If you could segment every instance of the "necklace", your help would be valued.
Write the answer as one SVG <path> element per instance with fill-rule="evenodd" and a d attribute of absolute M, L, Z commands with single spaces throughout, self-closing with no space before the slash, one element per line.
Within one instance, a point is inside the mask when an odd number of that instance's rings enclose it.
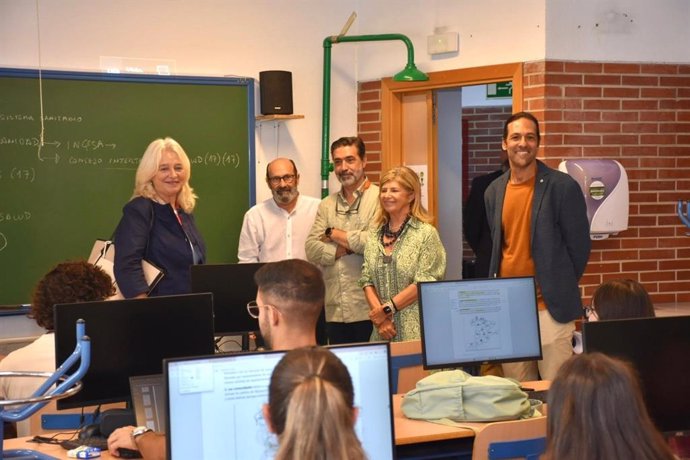
<path fill-rule="evenodd" d="M 381 244 L 385 247 L 389 247 L 393 245 L 398 239 L 404 230 L 410 218 L 409 214 L 400 226 L 397 231 L 392 231 L 390 227 L 390 221 L 387 221 L 384 225 L 381 234 Z M 384 241 L 384 237 L 390 238 L 390 241 L 386 242 Z"/>

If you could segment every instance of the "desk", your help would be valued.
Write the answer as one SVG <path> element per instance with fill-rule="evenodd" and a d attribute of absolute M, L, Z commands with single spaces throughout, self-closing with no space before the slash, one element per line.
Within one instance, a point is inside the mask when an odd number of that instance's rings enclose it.
<path fill-rule="evenodd" d="M 435 453 L 447 454 L 446 458 L 471 459 L 475 433 L 472 429 L 453 427 L 424 421 L 407 419 L 402 413 L 401 405 L 404 395 L 394 395 L 393 400 L 395 439 L 397 458 L 402 459 L 413 457 L 429 456 Z M 4 443 L 4 449 L 32 449 L 55 457 L 59 459 L 68 459 L 66 451 L 58 445 L 40 444 L 26 442 L 32 437 L 6 439 Z M 547 381 L 538 381 L 534 382 L 525 382 L 524 386 L 532 388 L 539 391 L 548 389 L 551 383 Z M 487 423 L 468 423 L 464 424 L 480 431 Z M 106 452 L 103 452 L 101 459 L 115 459 Z"/>
<path fill-rule="evenodd" d="M 488 423 L 462 423 L 473 429 L 448 426 L 425 421 L 408 419 L 402 414 L 401 406 L 404 395 L 393 395 L 394 425 L 396 451 L 398 459 L 413 458 L 418 458 L 435 454 L 447 454 L 446 458 L 463 459 L 471 459 L 474 440 L 475 431 L 481 431 Z M 537 391 L 548 390 L 551 381 L 534 381 L 532 382 L 524 382 L 523 386 L 531 388 Z"/>
<path fill-rule="evenodd" d="M 61 460 L 71 460 L 67 455 L 67 450 L 63 449 L 61 446 L 53 444 L 40 444 L 26 441 L 32 439 L 32 437 L 25 437 L 21 438 L 9 439 L 4 440 L 3 450 L 18 449 L 29 449 L 37 451 L 47 455 L 49 455 Z M 112 456 L 106 451 L 97 458 L 107 460 L 118 458 L 116 457 Z"/>

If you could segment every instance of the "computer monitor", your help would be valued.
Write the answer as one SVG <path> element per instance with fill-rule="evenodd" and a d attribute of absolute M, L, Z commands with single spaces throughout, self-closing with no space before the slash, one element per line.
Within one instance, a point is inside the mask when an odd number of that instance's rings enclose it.
<path fill-rule="evenodd" d="M 262 413 L 262 405 L 268 402 L 268 386 L 273 369 L 286 352 L 264 352 L 166 360 L 166 381 L 168 400 L 167 454 L 169 460 L 183 460 L 194 458 L 252 459 L 273 458 L 277 444 L 276 438 L 268 431 Z M 389 343 L 375 342 L 330 347 L 330 350 L 338 356 L 348 368 L 354 386 L 355 406 L 360 408 L 355 428 L 357 434 L 369 459 L 392 459 L 394 452 L 393 419 L 390 386 Z"/>
<path fill-rule="evenodd" d="M 599 352 L 626 360 L 635 367 L 640 377 L 643 395 L 649 412 L 659 430 L 666 433 L 685 431 L 690 433 L 690 316 L 644 318 L 587 322 L 583 324 L 583 342 L 584 352 Z"/>
<path fill-rule="evenodd" d="M 504 278 L 455 280 L 418 283 L 418 290 L 423 358 L 423 364 L 426 369 L 458 367 L 472 365 L 542 359 L 538 311 L 534 277 L 513 277 Z"/>
<path fill-rule="evenodd" d="M 254 281 L 254 274 L 264 263 L 249 263 L 245 264 L 212 264 L 192 265 L 191 270 L 191 292 L 212 292 L 214 297 L 215 331 L 216 335 L 230 335 L 258 331 L 259 329 L 258 321 L 248 315 L 246 307 L 247 303 L 256 299 L 257 287 Z"/>
<path fill-rule="evenodd" d="M 75 343 L 74 325 L 78 318 L 86 321 L 86 332 L 91 340 L 91 359 L 89 368 L 83 379 L 83 388 L 73 396 L 58 400 L 57 407 L 63 409 L 130 400 L 129 377 L 138 375 L 161 374 L 163 358 L 205 355 L 214 352 L 212 294 L 206 293 L 135 299 L 59 304 L 54 307 L 56 365 L 60 364 L 74 351 Z"/>

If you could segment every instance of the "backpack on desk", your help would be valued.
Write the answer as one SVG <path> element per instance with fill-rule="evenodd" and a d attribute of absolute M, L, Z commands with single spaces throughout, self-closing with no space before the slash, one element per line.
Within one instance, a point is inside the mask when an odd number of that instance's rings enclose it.
<path fill-rule="evenodd" d="M 442 423 L 446 420 L 454 422 L 486 422 L 529 418 L 539 414 L 525 392 L 521 390 L 518 382 L 511 379 L 489 375 L 476 377 L 460 370 L 438 372 L 424 378 L 417 383 L 416 388 L 407 393 L 402 402 L 402 411 L 407 418 L 432 421 Z"/>

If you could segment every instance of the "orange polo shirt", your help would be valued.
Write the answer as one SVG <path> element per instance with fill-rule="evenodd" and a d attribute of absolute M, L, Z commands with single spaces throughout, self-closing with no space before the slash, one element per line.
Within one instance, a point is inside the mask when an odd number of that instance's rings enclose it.
<path fill-rule="evenodd" d="M 533 197 L 534 195 L 536 175 L 532 179 L 520 184 L 507 183 L 502 213 L 502 228 L 503 238 L 502 257 L 499 274 L 500 277 L 535 276 L 535 268 L 534 261 L 531 255 L 530 236 L 530 227 Z M 539 288 L 537 286 L 538 303 L 539 309 L 545 309 L 546 307 Z"/>

